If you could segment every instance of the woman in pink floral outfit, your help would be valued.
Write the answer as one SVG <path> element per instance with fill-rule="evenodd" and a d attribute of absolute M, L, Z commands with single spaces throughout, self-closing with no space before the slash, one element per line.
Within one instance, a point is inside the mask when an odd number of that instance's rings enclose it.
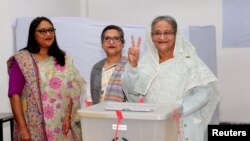
<path fill-rule="evenodd" d="M 76 110 L 80 107 L 80 97 L 84 81 L 74 66 L 71 58 L 64 53 L 59 47 L 56 40 L 55 29 L 51 21 L 45 17 L 37 17 L 30 24 L 28 40 L 27 46 L 18 52 L 8 60 L 9 84 L 9 95 L 12 108 L 16 123 L 16 132 L 14 134 L 14 140 L 29 141 L 81 141 L 80 121 L 76 114 Z"/>

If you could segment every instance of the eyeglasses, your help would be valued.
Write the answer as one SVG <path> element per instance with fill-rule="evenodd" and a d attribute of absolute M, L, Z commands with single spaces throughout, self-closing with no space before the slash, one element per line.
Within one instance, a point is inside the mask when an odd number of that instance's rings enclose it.
<path fill-rule="evenodd" d="M 52 34 L 54 34 L 56 29 L 54 28 L 50 28 L 48 29 L 40 29 L 36 30 L 38 32 L 42 35 L 46 35 L 47 33 Z"/>
<path fill-rule="evenodd" d="M 175 32 L 171 31 L 159 32 L 161 31 L 157 31 L 151 34 L 157 38 L 161 38 L 162 34 L 164 37 L 169 37 L 175 34 Z"/>
<path fill-rule="evenodd" d="M 119 43 L 121 41 L 121 37 L 117 36 L 112 37 L 108 36 L 107 36 L 103 38 L 103 41 L 106 42 L 110 42 L 111 40 L 115 43 Z"/>

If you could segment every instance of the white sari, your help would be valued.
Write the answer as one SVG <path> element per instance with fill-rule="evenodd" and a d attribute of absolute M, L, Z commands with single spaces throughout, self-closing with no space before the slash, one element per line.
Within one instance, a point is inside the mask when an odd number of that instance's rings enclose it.
<path fill-rule="evenodd" d="M 174 57 L 162 63 L 159 63 L 159 57 L 158 52 L 151 39 L 150 35 L 148 36 L 147 51 L 145 55 L 140 60 L 137 68 L 132 68 L 128 62 L 127 67 L 123 77 L 123 88 L 127 96 L 128 100 L 136 102 L 140 96 L 145 96 L 145 103 L 158 103 L 173 104 L 177 103 L 183 105 L 183 114 L 181 118 L 180 126 L 182 131 L 181 135 L 183 140 L 200 141 L 206 139 L 205 134 L 208 124 L 211 120 L 219 101 L 219 97 L 216 85 L 217 79 L 214 75 L 201 59 L 198 56 L 193 45 L 189 42 L 178 32 L 176 34 L 176 41 L 174 51 Z"/>

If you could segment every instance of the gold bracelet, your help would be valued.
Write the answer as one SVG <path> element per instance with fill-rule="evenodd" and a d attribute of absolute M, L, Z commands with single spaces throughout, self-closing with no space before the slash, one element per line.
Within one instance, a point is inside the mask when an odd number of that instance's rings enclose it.
<path fill-rule="evenodd" d="M 71 114 L 67 114 L 69 113 L 65 114 L 67 116 L 71 116 Z"/>

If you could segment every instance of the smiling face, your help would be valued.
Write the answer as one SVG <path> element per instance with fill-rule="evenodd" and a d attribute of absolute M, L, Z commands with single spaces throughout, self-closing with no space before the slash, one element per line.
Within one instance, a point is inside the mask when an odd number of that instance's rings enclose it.
<path fill-rule="evenodd" d="M 43 22 L 42 20 L 36 29 L 35 34 L 35 38 L 37 42 L 40 47 L 40 48 L 49 49 L 50 45 L 51 46 L 55 39 L 55 30 L 51 24 L 47 21 L 44 20 Z"/>
<path fill-rule="evenodd" d="M 121 40 L 121 36 L 118 31 L 119 30 L 113 29 L 108 29 L 110 30 L 106 30 L 103 37 L 102 42 L 102 47 L 107 55 L 108 56 L 113 56 L 122 55 L 122 49 L 124 45 L 124 44 Z"/>
<path fill-rule="evenodd" d="M 163 53 L 163 54 L 174 50 L 176 35 L 176 33 L 173 28 L 171 24 L 168 22 L 164 20 L 162 20 L 158 22 L 154 25 L 152 32 L 152 40 L 159 53 Z"/>

